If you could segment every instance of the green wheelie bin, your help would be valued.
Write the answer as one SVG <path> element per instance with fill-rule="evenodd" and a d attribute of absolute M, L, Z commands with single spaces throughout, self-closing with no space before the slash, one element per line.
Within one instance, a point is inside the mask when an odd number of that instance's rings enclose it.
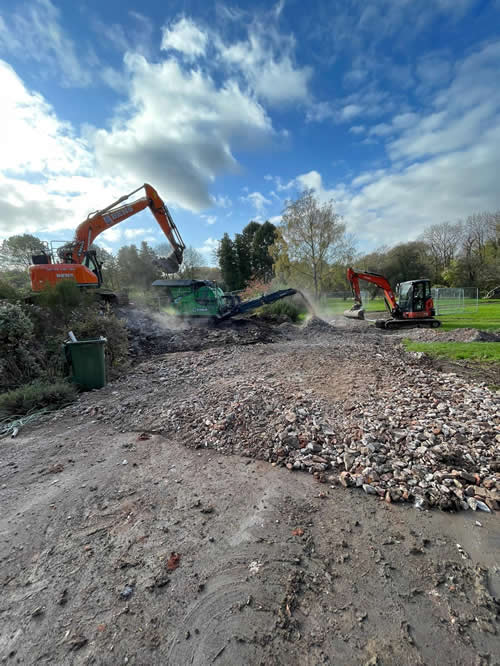
<path fill-rule="evenodd" d="M 67 360 L 72 369 L 72 381 L 84 390 L 98 389 L 106 386 L 105 347 L 107 340 L 102 337 L 98 339 L 94 339 L 75 341 L 69 341 L 64 343 L 64 349 Z"/>

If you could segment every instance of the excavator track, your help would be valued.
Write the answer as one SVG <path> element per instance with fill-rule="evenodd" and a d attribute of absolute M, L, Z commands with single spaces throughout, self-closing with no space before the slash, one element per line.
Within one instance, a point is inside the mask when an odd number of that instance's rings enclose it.
<path fill-rule="evenodd" d="M 388 330 L 394 330 L 410 328 L 437 328 L 441 326 L 441 321 L 431 318 L 426 318 L 418 319 L 414 319 L 390 319 L 386 320 L 382 319 L 375 320 L 375 326 L 378 328 Z"/>

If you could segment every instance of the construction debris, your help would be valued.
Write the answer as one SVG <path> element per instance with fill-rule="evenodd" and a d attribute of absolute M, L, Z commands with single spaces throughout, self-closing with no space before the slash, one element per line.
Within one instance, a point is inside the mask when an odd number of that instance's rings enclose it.
<path fill-rule="evenodd" d="M 352 331 L 348 336 L 321 320 L 313 317 L 303 329 L 285 323 L 272 335 L 281 342 L 271 346 L 261 344 L 261 363 L 248 367 L 244 347 L 229 343 L 226 332 L 214 331 L 226 336 L 224 347 L 207 350 L 201 355 L 190 352 L 166 356 L 142 364 L 125 379 L 130 398 L 114 400 L 112 385 L 96 418 L 120 428 L 180 437 L 187 447 L 210 448 L 224 454 L 239 454 L 272 462 L 294 470 L 308 471 L 321 481 L 334 481 L 391 503 L 409 501 L 422 508 L 499 510 L 500 502 L 500 424 L 498 396 L 483 385 L 469 382 L 453 374 L 434 371 L 408 355 L 387 335 L 370 336 Z M 67 408 L 86 417 L 88 397 L 81 397 L 80 404 Z"/>

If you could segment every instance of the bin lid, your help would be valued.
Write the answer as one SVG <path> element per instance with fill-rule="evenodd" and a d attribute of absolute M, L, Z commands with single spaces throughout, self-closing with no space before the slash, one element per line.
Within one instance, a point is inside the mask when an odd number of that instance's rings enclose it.
<path fill-rule="evenodd" d="M 67 341 L 63 344 L 68 345 L 72 345 L 93 344 L 103 344 L 107 343 L 107 339 L 101 336 L 100 338 L 94 339 L 79 340 L 75 342 L 71 341 Z"/>

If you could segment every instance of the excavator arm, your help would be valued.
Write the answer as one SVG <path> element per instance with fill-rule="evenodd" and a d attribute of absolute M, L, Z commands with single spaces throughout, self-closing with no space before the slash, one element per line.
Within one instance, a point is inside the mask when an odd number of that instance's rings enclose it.
<path fill-rule="evenodd" d="M 359 282 L 361 280 L 374 284 L 383 290 L 384 294 L 384 299 L 387 307 L 391 314 L 396 314 L 399 308 L 393 291 L 387 279 L 382 275 L 370 272 L 358 272 L 348 267 L 347 276 L 353 292 L 355 303 L 351 309 L 344 312 L 344 315 L 351 318 L 364 319 L 364 310 L 362 304 Z"/>
<path fill-rule="evenodd" d="M 74 241 L 65 250 L 64 260 L 68 263 L 74 263 L 81 264 L 87 252 L 99 234 L 132 216 L 148 207 L 151 211 L 172 247 L 172 252 L 168 257 L 160 259 L 161 266 L 165 272 L 172 273 L 176 272 L 182 262 L 185 245 L 173 220 L 165 204 L 151 185 L 145 184 L 132 192 L 123 196 L 105 208 L 90 214 L 87 219 L 76 228 Z M 128 204 L 119 206 L 144 187 L 145 196 Z"/>

